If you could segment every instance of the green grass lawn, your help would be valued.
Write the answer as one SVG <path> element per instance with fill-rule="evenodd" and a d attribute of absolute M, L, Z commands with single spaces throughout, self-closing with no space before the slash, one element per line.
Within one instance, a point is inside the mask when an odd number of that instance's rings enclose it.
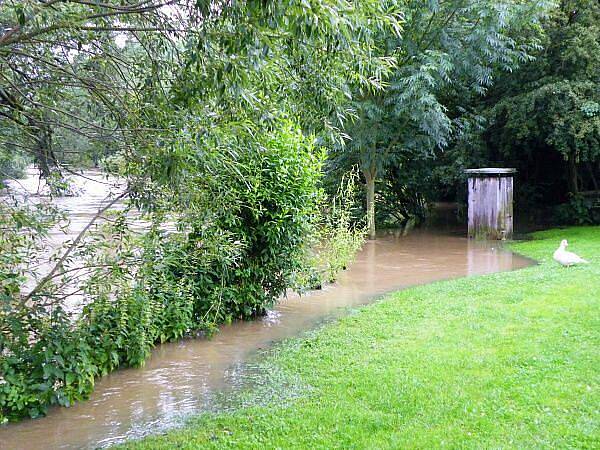
<path fill-rule="evenodd" d="M 442 282 L 397 292 L 309 336 L 284 343 L 269 359 L 282 370 L 311 388 L 295 400 L 239 409 L 233 413 L 199 416 L 182 429 L 126 445 L 130 448 L 376 448 L 600 448 L 600 226 L 538 232 L 531 241 L 514 244 L 514 250 L 538 260 L 540 264 L 520 271 Z M 569 238 L 570 249 L 592 262 L 588 265 L 562 269 L 550 257 L 562 238 Z"/>

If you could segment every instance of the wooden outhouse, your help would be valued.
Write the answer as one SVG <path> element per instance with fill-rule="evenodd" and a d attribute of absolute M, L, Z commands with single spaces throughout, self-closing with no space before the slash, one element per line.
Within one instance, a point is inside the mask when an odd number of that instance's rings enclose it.
<path fill-rule="evenodd" d="M 513 179 L 517 169 L 507 168 L 482 168 L 465 170 L 468 177 L 468 238 L 483 239 L 494 239 L 498 240 L 511 239 L 513 232 Z"/>

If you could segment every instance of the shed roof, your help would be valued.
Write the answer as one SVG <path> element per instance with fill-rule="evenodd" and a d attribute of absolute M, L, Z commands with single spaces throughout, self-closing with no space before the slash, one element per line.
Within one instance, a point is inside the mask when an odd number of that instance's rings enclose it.
<path fill-rule="evenodd" d="M 510 176 L 518 171 L 514 168 L 478 168 L 476 169 L 465 169 L 465 173 L 472 176 Z"/>

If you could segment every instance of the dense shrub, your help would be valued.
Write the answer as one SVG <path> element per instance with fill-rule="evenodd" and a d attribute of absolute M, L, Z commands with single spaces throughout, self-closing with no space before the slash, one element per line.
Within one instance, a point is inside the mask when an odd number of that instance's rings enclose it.
<path fill-rule="evenodd" d="M 64 274 L 84 261 L 90 272 L 85 281 L 80 282 L 86 301 L 82 311 L 72 313 L 62 297 L 68 283 L 53 280 L 24 304 L 22 287 L 26 274 L 18 269 L 31 258 L 26 239 L 19 241 L 21 248 L 12 248 L 20 257 L 9 264 L 2 263 L 2 315 L 0 319 L 0 422 L 44 413 L 50 405 L 68 406 L 90 395 L 95 379 L 123 365 L 138 366 L 144 363 L 155 344 L 200 333 L 211 334 L 219 323 L 248 318 L 264 313 L 306 268 L 310 247 L 318 236 L 326 251 L 319 253 L 318 263 L 329 278 L 351 259 L 361 242 L 358 231 L 350 231 L 351 224 L 338 197 L 325 220 L 321 215 L 324 200 L 320 186 L 322 155 L 301 132 L 285 123 L 275 131 L 211 143 L 219 156 L 208 169 L 187 166 L 190 177 L 181 176 L 169 194 L 169 186 L 162 185 L 169 210 L 156 209 L 147 215 L 151 223 L 148 231 L 139 236 L 128 229 L 125 211 L 117 214 L 78 245 L 63 269 Z M 167 232 L 163 225 L 167 217 L 176 223 L 176 231 Z M 5 239 L 2 250 L 9 250 Z M 190 164 L 205 164 L 204 159 Z M 55 222 L 47 221 L 45 230 Z"/>
<path fill-rule="evenodd" d="M 431 188 L 432 180 L 430 161 L 414 158 L 414 160 L 403 162 L 402 164 L 392 165 L 386 169 L 386 174 L 383 182 L 379 184 L 376 195 L 380 205 L 376 214 L 377 223 L 382 227 L 397 228 L 405 227 L 410 222 L 418 224 L 423 222 L 426 218 L 430 199 L 434 196 Z"/>
<path fill-rule="evenodd" d="M 554 216 L 557 223 L 567 225 L 595 225 L 600 224 L 600 196 L 596 195 L 592 195 L 572 194 L 569 201 L 555 208 Z"/>

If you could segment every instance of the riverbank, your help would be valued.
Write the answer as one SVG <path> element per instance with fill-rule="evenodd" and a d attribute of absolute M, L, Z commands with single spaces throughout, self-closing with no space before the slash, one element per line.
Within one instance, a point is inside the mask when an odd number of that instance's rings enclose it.
<path fill-rule="evenodd" d="M 118 370 L 98 379 L 89 400 L 79 402 L 68 408 L 53 408 L 46 417 L 0 426 L 0 443 L 12 450 L 38 448 L 96 448 L 140 438 L 150 433 L 159 433 L 180 425 L 192 415 L 229 410 L 242 402 L 272 400 L 274 387 L 289 399 L 289 382 L 284 389 L 272 376 L 286 378 L 264 355 L 282 342 L 305 334 L 348 314 L 349 310 L 377 301 L 384 295 L 416 285 L 422 285 L 442 280 L 513 270 L 531 265 L 534 261 L 498 248 L 497 243 L 476 242 L 435 229 L 412 230 L 408 235 L 397 232 L 384 233 L 375 241 L 367 241 L 349 269 L 340 273 L 336 283 L 302 296 L 290 295 L 281 299 L 267 315 L 250 321 L 237 321 L 220 327 L 219 332 L 210 339 L 186 339 L 157 346 L 143 367 Z M 291 391 L 304 393 L 302 385 Z"/>
<path fill-rule="evenodd" d="M 447 281 L 397 292 L 305 338 L 292 340 L 281 346 L 271 359 L 281 370 L 311 387 L 303 396 L 281 407 L 276 404 L 247 408 L 227 414 L 201 416 L 182 429 L 126 445 L 133 449 L 166 448 L 383 448 L 390 447 L 533 448 L 592 448 L 600 445 L 600 390 L 600 227 L 588 227 L 535 233 L 534 240 L 514 244 L 514 250 L 538 260 L 541 264 L 518 271 Z M 550 257 L 561 238 L 569 238 L 572 249 L 591 261 L 590 265 L 566 269 L 556 265 Z"/>

